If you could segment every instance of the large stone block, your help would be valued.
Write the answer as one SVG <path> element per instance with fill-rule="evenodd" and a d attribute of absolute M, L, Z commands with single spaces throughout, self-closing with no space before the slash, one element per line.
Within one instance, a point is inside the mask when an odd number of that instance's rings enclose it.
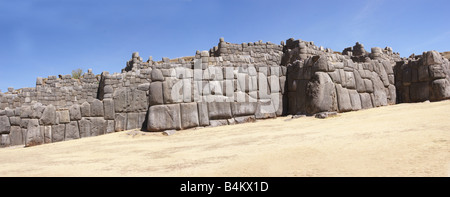
<path fill-rule="evenodd" d="M 114 120 L 115 116 L 114 100 L 110 99 L 105 99 L 104 101 L 103 99 L 104 115 L 105 120 Z"/>
<path fill-rule="evenodd" d="M 423 62 L 425 66 L 436 64 L 442 64 L 443 62 L 442 57 L 439 52 L 433 50 L 433 51 L 424 52 L 423 57 Z"/>
<path fill-rule="evenodd" d="M 65 131 L 65 141 L 76 139 L 79 139 L 80 137 L 80 135 L 78 123 L 77 121 L 71 121 L 71 122 L 65 125 L 66 126 Z"/>
<path fill-rule="evenodd" d="M 37 119 L 30 119 L 28 122 L 26 138 L 25 139 L 25 146 L 28 147 L 43 144 L 44 142 L 44 135 L 39 126 L 39 120 Z"/>
<path fill-rule="evenodd" d="M 80 136 L 81 138 L 90 137 L 91 129 L 91 122 L 89 118 L 83 117 L 79 122 L 78 120 L 79 130 Z"/>
<path fill-rule="evenodd" d="M 360 75 L 360 72 L 359 72 L 355 70 L 353 73 L 355 78 L 355 85 L 357 92 L 362 93 L 366 91 L 365 84 L 363 79 Z"/>
<path fill-rule="evenodd" d="M 106 133 L 107 121 L 102 117 L 91 117 L 93 118 L 89 118 L 91 122 L 90 135 L 91 136 L 97 136 L 102 135 Z"/>
<path fill-rule="evenodd" d="M 446 79 L 437 79 L 432 82 L 432 90 L 433 100 L 440 100 L 449 99 L 450 97 L 450 82 Z"/>
<path fill-rule="evenodd" d="M 181 128 L 184 129 L 191 128 L 199 126 L 199 119 L 197 103 L 182 103 L 181 105 L 180 103 L 181 121 Z"/>
<path fill-rule="evenodd" d="M 178 79 L 174 77 L 168 77 L 162 84 L 163 91 L 163 95 L 164 103 L 166 104 L 170 104 L 183 102 L 183 81 Z"/>
<path fill-rule="evenodd" d="M 340 84 L 337 84 L 336 87 L 337 98 L 338 104 L 339 112 L 345 112 L 350 111 L 352 110 L 352 106 L 349 94 L 347 89 L 342 87 Z"/>
<path fill-rule="evenodd" d="M 151 72 L 151 77 L 152 81 L 164 81 L 164 77 L 160 69 L 153 69 Z"/>
<path fill-rule="evenodd" d="M 106 134 L 107 133 L 114 133 L 115 131 L 115 121 L 113 120 L 107 120 Z"/>
<path fill-rule="evenodd" d="M 372 81 L 369 79 L 364 79 L 364 84 L 366 92 L 371 93 L 373 93 L 374 90 Z"/>
<path fill-rule="evenodd" d="M 378 77 L 376 73 L 373 73 L 372 79 L 374 91 L 373 92 L 374 98 L 373 103 L 375 107 L 384 106 L 388 105 L 387 104 L 387 94 L 385 88 L 385 87 L 379 76 Z"/>
<path fill-rule="evenodd" d="M 228 119 L 232 117 L 231 107 L 230 102 L 210 102 L 212 103 L 208 103 L 209 119 L 212 120 L 224 119 Z"/>
<path fill-rule="evenodd" d="M 80 109 L 82 117 L 90 117 L 91 115 L 91 111 L 90 113 L 91 108 L 89 103 L 88 102 L 84 102 L 81 106 Z"/>
<path fill-rule="evenodd" d="M 366 109 L 373 108 L 373 106 L 370 94 L 368 93 L 360 93 L 361 105 L 362 109 Z"/>
<path fill-rule="evenodd" d="M 90 107 L 91 107 L 90 113 L 91 111 L 91 117 L 104 117 L 104 109 L 103 102 L 97 99 L 96 99 L 91 103 Z"/>
<path fill-rule="evenodd" d="M 115 116 L 115 131 L 117 132 L 126 130 L 127 122 L 127 114 L 123 113 L 117 113 Z"/>
<path fill-rule="evenodd" d="M 306 102 L 305 110 L 306 108 L 306 113 L 311 114 L 328 111 L 337 111 L 338 107 L 336 96 L 336 90 L 335 85 L 329 76 L 329 75 L 323 72 L 316 72 L 307 85 L 306 96 Z"/>
<path fill-rule="evenodd" d="M 276 117 L 276 111 L 274 108 L 274 106 L 271 99 L 263 99 L 265 100 L 260 100 L 257 102 L 257 106 L 255 114 L 255 118 L 258 119 L 263 119 L 272 118 Z"/>
<path fill-rule="evenodd" d="M 200 102 L 198 103 L 197 103 L 199 119 L 199 125 L 202 126 L 208 126 L 210 124 L 209 119 L 209 117 L 208 106 L 206 102 Z"/>
<path fill-rule="evenodd" d="M 43 127 L 44 129 L 44 143 L 52 143 L 52 126 L 43 126 L 41 128 Z"/>
<path fill-rule="evenodd" d="M 10 117 L 9 120 L 10 118 L 10 122 L 11 126 L 20 126 L 21 124 L 21 118 L 16 116 L 14 117 Z"/>
<path fill-rule="evenodd" d="M 347 82 L 343 86 L 349 89 L 356 89 L 355 83 L 355 79 L 354 72 L 351 72 L 345 71 L 345 82 Z"/>
<path fill-rule="evenodd" d="M 352 107 L 352 111 L 356 111 L 362 109 L 360 96 L 358 92 L 355 90 L 348 90 L 351 103 Z"/>
<path fill-rule="evenodd" d="M 9 135 L 10 137 L 10 145 L 13 146 L 18 145 L 22 145 L 24 144 L 23 137 L 22 129 L 18 126 L 11 126 L 11 130 Z"/>
<path fill-rule="evenodd" d="M 51 128 L 51 141 L 53 142 L 57 142 L 64 141 L 65 133 L 65 125 L 63 124 L 59 124 L 57 125 L 53 125 Z"/>
<path fill-rule="evenodd" d="M 164 103 L 163 95 L 162 82 L 153 82 L 150 84 L 149 91 L 149 101 L 150 106 L 157 105 L 165 104 Z"/>
<path fill-rule="evenodd" d="M 139 113 L 128 113 L 127 116 L 127 130 L 130 130 L 140 128 L 138 121 L 139 123 Z"/>
<path fill-rule="evenodd" d="M 127 94 L 127 88 L 123 87 L 124 88 L 120 88 L 116 89 L 113 95 L 115 111 L 117 113 L 121 113 L 126 112 L 129 104 L 128 105 Z"/>
<path fill-rule="evenodd" d="M 159 105 L 151 106 L 149 109 L 147 128 L 148 131 L 158 131 L 169 130 L 173 129 L 180 130 L 181 128 L 180 105 L 178 104 L 170 104 L 168 105 Z"/>
<path fill-rule="evenodd" d="M 72 121 L 76 121 L 81 120 L 82 116 L 81 113 L 81 109 L 80 105 L 76 104 L 72 105 L 69 109 L 70 120 Z"/>
<path fill-rule="evenodd" d="M 0 116 L 0 134 L 9 134 L 11 129 L 11 126 L 9 118 L 6 116 Z"/>
<path fill-rule="evenodd" d="M 9 147 L 11 143 L 10 135 L 8 134 L 1 134 L 0 137 L 0 147 Z"/>
<path fill-rule="evenodd" d="M 237 117 L 239 116 L 243 116 L 254 115 L 256 111 L 257 106 L 257 102 L 233 102 L 232 104 L 231 102 L 231 107 L 233 116 Z"/>
<path fill-rule="evenodd" d="M 439 79 L 446 78 L 447 74 L 445 72 L 445 68 L 444 70 L 443 64 L 433 64 L 435 65 L 431 65 L 427 68 L 429 68 L 429 73 L 431 78 L 434 79 Z"/>
<path fill-rule="evenodd" d="M 62 109 L 64 110 L 60 110 L 56 112 L 58 117 L 59 117 L 58 119 L 60 124 L 65 124 L 70 122 L 70 119 L 69 110 L 68 110 Z"/>

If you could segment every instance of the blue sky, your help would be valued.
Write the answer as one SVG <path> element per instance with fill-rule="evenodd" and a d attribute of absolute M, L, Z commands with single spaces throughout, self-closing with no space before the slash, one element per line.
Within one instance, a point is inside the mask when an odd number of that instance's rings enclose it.
<path fill-rule="evenodd" d="M 314 42 L 318 45 L 340 51 L 358 41 L 364 44 L 367 50 L 376 46 L 381 47 L 390 46 L 402 56 L 408 56 L 413 53 L 420 54 L 426 50 L 450 51 L 450 0 L 392 0 L 298 1 L 279 0 L 275 1 L 261 0 L 74 0 L 0 0 L 0 89 L 4 92 L 10 87 L 18 88 L 35 87 L 36 77 L 46 77 L 50 75 L 69 74 L 76 68 L 87 69 L 92 68 L 94 73 L 99 74 L 103 71 L 119 72 L 131 57 L 132 52 L 138 51 L 145 61 L 150 55 L 156 60 L 166 57 L 172 58 L 194 55 L 196 50 L 208 50 L 217 44 L 220 37 L 224 37 L 226 41 L 234 43 L 253 42 L 260 40 L 278 43 L 291 37 Z"/>

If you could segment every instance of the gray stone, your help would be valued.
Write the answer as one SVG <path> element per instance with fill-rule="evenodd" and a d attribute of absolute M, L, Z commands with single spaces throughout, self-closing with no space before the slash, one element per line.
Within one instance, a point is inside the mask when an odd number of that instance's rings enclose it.
<path fill-rule="evenodd" d="M 90 137 L 91 131 L 91 123 L 90 118 L 84 117 L 79 121 L 78 120 L 79 130 L 80 136 L 81 138 Z"/>
<path fill-rule="evenodd" d="M 178 103 L 183 102 L 183 81 L 178 79 L 174 77 L 168 77 L 162 84 L 163 91 L 163 95 L 164 103 L 167 104 Z"/>
<path fill-rule="evenodd" d="M 328 71 L 328 61 L 326 56 L 322 55 L 320 56 L 315 56 L 311 57 L 314 63 L 313 66 L 313 70 L 314 72 L 321 71 Z"/>
<path fill-rule="evenodd" d="M 28 122 L 26 138 L 25 139 L 25 146 L 28 147 L 33 146 L 40 145 L 44 143 L 44 134 L 41 130 L 39 126 L 39 120 L 37 119 L 30 119 Z"/>
<path fill-rule="evenodd" d="M 355 70 L 353 73 L 355 78 L 355 85 L 357 92 L 361 93 L 366 91 L 365 84 L 364 80 L 363 79 L 360 75 L 360 72 L 359 72 Z"/>
<path fill-rule="evenodd" d="M 43 125 L 55 125 L 56 123 L 56 110 L 55 106 L 51 105 L 47 105 L 49 106 L 45 107 L 44 112 L 42 114 L 41 119 L 40 119 Z"/>
<path fill-rule="evenodd" d="M 69 111 L 67 110 L 61 110 L 56 112 L 58 117 L 59 117 L 59 123 L 61 124 L 65 124 L 70 122 L 70 118 Z"/>
<path fill-rule="evenodd" d="M 306 106 L 305 106 L 307 114 L 314 114 L 319 112 L 330 111 L 337 111 L 338 106 L 336 96 L 336 90 L 335 85 L 329 76 L 329 75 L 323 72 L 316 72 L 307 85 L 306 89 Z"/>
<path fill-rule="evenodd" d="M 0 147 L 9 147 L 11 143 L 10 135 L 8 134 L 1 134 L 0 139 Z"/>
<path fill-rule="evenodd" d="M 186 129 L 195 127 L 199 126 L 199 119 L 197 103 L 182 103 L 180 104 L 181 120 L 181 127 L 182 129 Z"/>
<path fill-rule="evenodd" d="M 442 100 L 450 98 L 450 84 L 448 80 L 446 79 L 437 79 L 432 82 L 432 86 L 433 100 Z"/>
<path fill-rule="evenodd" d="M 369 79 L 364 79 L 364 84 L 366 91 L 366 92 L 371 93 L 373 93 L 374 90 L 372 81 Z"/>
<path fill-rule="evenodd" d="M 20 126 L 21 124 L 21 118 L 19 117 L 10 117 L 9 120 L 10 118 L 10 122 L 11 126 Z"/>
<path fill-rule="evenodd" d="M 90 132 L 90 136 L 97 136 L 102 135 L 106 133 L 107 121 L 102 117 L 92 117 L 91 119 L 90 117 L 91 125 Z"/>
<path fill-rule="evenodd" d="M 26 107 L 21 107 L 21 112 L 20 116 L 22 119 L 27 118 L 31 118 L 31 116 L 33 112 L 31 106 L 24 106 Z"/>
<path fill-rule="evenodd" d="M 346 82 L 343 86 L 349 89 L 354 89 L 356 88 L 355 83 L 355 78 L 353 72 L 349 72 L 345 71 L 345 82 Z"/>
<path fill-rule="evenodd" d="M 22 129 L 18 126 L 11 126 L 11 129 L 10 134 L 9 132 L 11 146 L 19 145 L 23 145 L 24 144 L 23 137 Z"/>
<path fill-rule="evenodd" d="M 431 78 L 434 79 L 439 79 L 446 78 L 447 74 L 446 75 L 445 70 L 442 64 L 434 64 L 436 65 L 431 65 L 427 68 L 429 68 L 429 73 Z"/>
<path fill-rule="evenodd" d="M 70 123 L 66 124 L 65 133 L 65 141 L 76 139 L 79 139 L 80 137 L 80 135 L 78 123 L 77 121 L 71 121 Z"/>
<path fill-rule="evenodd" d="M 374 90 L 373 92 L 374 98 L 373 103 L 375 107 L 384 106 L 388 105 L 387 104 L 387 95 L 384 84 L 383 83 L 378 76 L 374 73 L 372 77 L 373 86 Z"/>
<path fill-rule="evenodd" d="M 11 126 L 9 118 L 6 116 L 0 116 L 0 134 L 9 134 L 11 129 Z"/>
<path fill-rule="evenodd" d="M 104 117 L 104 109 L 103 102 L 99 100 L 95 99 L 91 104 L 91 108 L 90 113 L 91 111 L 91 117 Z"/>
<path fill-rule="evenodd" d="M 107 133 L 114 133 L 115 131 L 115 121 L 113 120 L 107 120 L 106 134 Z"/>
<path fill-rule="evenodd" d="M 64 141 L 65 131 L 65 125 L 63 124 L 59 124 L 57 125 L 53 125 L 51 128 L 51 141 L 53 142 L 57 142 Z"/>
<path fill-rule="evenodd" d="M 228 120 L 226 119 L 222 119 L 224 120 L 210 120 L 210 125 L 208 126 L 212 127 L 223 126 L 228 125 Z"/>
<path fill-rule="evenodd" d="M 394 85 L 389 85 L 387 91 L 388 89 L 388 101 L 387 101 L 389 105 L 397 104 L 396 103 L 396 98 L 397 100 L 396 93 L 396 89 Z"/>
<path fill-rule="evenodd" d="M 163 91 L 162 86 L 162 82 L 153 82 L 150 84 L 149 91 L 149 101 L 150 106 L 157 105 L 159 105 L 164 104 Z"/>
<path fill-rule="evenodd" d="M 153 82 L 156 81 L 164 81 L 164 77 L 160 69 L 153 69 L 151 73 L 151 79 Z"/>
<path fill-rule="evenodd" d="M 181 128 L 180 105 L 178 104 L 172 104 L 168 105 L 159 105 L 151 106 L 149 109 L 148 121 L 147 128 L 148 131 L 158 131 L 169 130 L 173 129 L 180 130 Z"/>
<path fill-rule="evenodd" d="M 127 116 L 127 130 L 130 130 L 140 128 L 138 121 L 139 123 L 139 113 L 128 113 Z"/>
<path fill-rule="evenodd" d="M 418 67 L 418 80 L 421 82 L 425 81 L 429 81 L 430 77 L 428 69 L 428 66 L 423 66 L 423 65 Z"/>
<path fill-rule="evenodd" d="M 125 131 L 126 130 L 127 122 L 127 114 L 121 113 L 123 114 L 118 113 L 116 114 L 115 115 L 115 131 L 117 132 L 121 131 Z"/>
<path fill-rule="evenodd" d="M 32 111 L 31 118 L 34 119 L 40 119 L 44 110 L 45 110 L 45 107 L 40 103 L 35 103 L 32 107 Z"/>
<path fill-rule="evenodd" d="M 90 117 L 91 115 L 91 111 L 90 113 L 91 108 L 89 103 L 87 102 L 85 102 L 81 105 L 80 109 L 82 118 L 83 117 Z"/>
<path fill-rule="evenodd" d="M 424 65 L 427 66 L 435 64 L 442 64 L 443 62 L 442 57 L 439 52 L 432 50 L 434 51 L 429 51 L 425 53 L 424 52 L 423 59 Z"/>
<path fill-rule="evenodd" d="M 81 113 L 81 109 L 80 105 L 76 104 L 75 104 L 70 107 L 69 108 L 69 112 L 70 120 L 72 121 L 76 121 L 81 120 L 82 116 Z"/>
<path fill-rule="evenodd" d="M 209 121 L 209 117 L 208 106 L 206 102 L 200 102 L 198 103 L 197 103 L 199 119 L 199 125 L 202 126 L 208 126 L 210 124 Z"/>
<path fill-rule="evenodd" d="M 115 111 L 117 113 L 122 113 L 127 111 L 128 104 L 127 99 L 127 88 L 123 87 L 124 88 L 119 88 L 114 92 L 113 96 Z"/>
<path fill-rule="evenodd" d="M 137 88 L 139 90 L 144 91 L 148 91 L 149 89 L 150 83 L 142 83 L 144 84 L 139 84 Z"/>
<path fill-rule="evenodd" d="M 359 93 L 355 90 L 348 90 L 351 103 L 352 107 L 352 111 L 354 111 L 361 110 L 362 108 L 361 101 Z"/>
<path fill-rule="evenodd" d="M 168 136 L 174 135 L 176 132 L 176 130 L 167 130 L 163 132 L 163 135 Z"/>
<path fill-rule="evenodd" d="M 254 115 L 250 115 L 252 116 L 244 116 L 236 117 L 234 118 L 237 125 L 238 124 L 247 123 L 256 122 L 256 119 Z"/>
<path fill-rule="evenodd" d="M 272 118 L 276 117 L 276 113 L 275 115 L 276 110 L 275 110 L 271 100 L 269 99 L 267 100 L 260 100 L 257 102 L 257 106 L 255 114 L 255 118 L 258 119 L 263 119 Z"/>
<path fill-rule="evenodd" d="M 224 119 L 228 119 L 232 117 L 231 106 L 229 102 L 211 102 L 213 103 L 208 103 L 209 118 L 211 122 L 211 120 Z"/>
<path fill-rule="evenodd" d="M 347 89 L 342 87 L 340 84 L 337 84 L 336 87 L 337 98 L 338 104 L 339 112 L 345 112 L 350 111 L 352 110 L 352 106 L 349 94 Z"/>
<path fill-rule="evenodd" d="M 115 119 L 115 115 L 114 100 L 110 99 L 104 99 L 103 102 L 104 112 L 104 116 L 105 120 L 113 120 Z"/>
<path fill-rule="evenodd" d="M 231 102 L 231 107 L 233 116 L 237 117 L 238 116 L 243 116 L 254 115 L 256 111 L 257 105 L 257 103 L 255 102 L 233 102 L 232 104 Z"/>
<path fill-rule="evenodd" d="M 44 143 L 52 143 L 52 126 L 43 126 L 40 128 L 44 128 Z"/>

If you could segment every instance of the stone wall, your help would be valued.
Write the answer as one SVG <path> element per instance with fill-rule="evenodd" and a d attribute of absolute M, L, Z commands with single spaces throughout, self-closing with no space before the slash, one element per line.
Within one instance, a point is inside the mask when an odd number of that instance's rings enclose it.
<path fill-rule="evenodd" d="M 216 126 L 249 122 L 257 120 L 291 114 L 301 114 L 312 115 L 323 112 L 346 112 L 394 104 L 401 102 L 417 102 L 427 100 L 436 101 L 450 98 L 450 77 L 449 61 L 443 58 L 435 51 L 426 52 L 421 56 L 402 58 L 389 47 L 382 49 L 374 46 L 369 53 L 360 42 L 347 48 L 341 53 L 317 46 L 313 43 L 291 38 L 279 45 L 262 41 L 238 44 L 226 42 L 221 38 L 218 45 L 207 51 L 198 51 L 192 56 L 173 59 L 165 58 L 157 62 L 150 56 L 145 63 L 136 51 L 120 74 L 104 72 L 100 75 L 94 75 L 91 69 L 79 79 L 73 79 L 70 75 L 50 76 L 46 78 L 37 78 L 35 88 L 10 89 L 5 93 L 0 93 L 0 147 L 22 145 L 29 146 L 75 139 L 132 129 L 140 129 L 148 131 L 180 130 L 197 127 Z"/>
<path fill-rule="evenodd" d="M 438 101 L 450 98 L 450 64 L 448 59 L 442 57 L 441 54 L 435 51 L 423 52 L 423 55 L 415 57 L 414 55 L 409 58 L 402 61 L 399 61 L 395 67 L 395 76 L 398 98 L 398 103 L 420 102 L 428 100 L 433 101 Z"/>

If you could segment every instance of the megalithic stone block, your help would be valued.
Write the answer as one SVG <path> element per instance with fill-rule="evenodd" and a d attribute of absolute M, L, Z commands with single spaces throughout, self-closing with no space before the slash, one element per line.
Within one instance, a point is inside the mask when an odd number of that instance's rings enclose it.
<path fill-rule="evenodd" d="M 9 134 L 11 129 L 11 126 L 9 118 L 6 116 L 0 116 L 0 134 Z"/>
<path fill-rule="evenodd" d="M 208 106 L 206 102 L 201 102 L 197 103 L 199 119 L 199 125 L 202 126 L 208 126 L 210 124 L 209 119 Z"/>
<path fill-rule="evenodd" d="M 104 116 L 105 120 L 114 120 L 115 116 L 114 100 L 110 99 L 105 99 L 104 101 L 103 99 L 104 112 Z"/>
<path fill-rule="evenodd" d="M 153 82 L 150 84 L 149 91 L 149 102 L 150 106 L 157 105 L 165 104 L 164 103 L 163 93 L 162 82 L 158 81 L 157 82 Z"/>
<path fill-rule="evenodd" d="M 199 118 L 198 112 L 197 103 L 182 103 L 180 104 L 181 120 L 181 127 L 182 129 L 186 129 L 195 127 L 199 126 Z"/>
<path fill-rule="evenodd" d="M 80 135 L 78 123 L 77 121 L 71 121 L 70 123 L 66 124 L 65 133 L 65 141 L 76 139 L 79 139 L 80 137 Z"/>
<path fill-rule="evenodd" d="M 51 141 L 53 142 L 57 142 L 64 141 L 65 133 L 65 125 L 63 124 L 59 124 L 57 125 L 53 125 L 51 129 Z"/>
<path fill-rule="evenodd" d="M 117 113 L 115 116 L 115 131 L 117 132 L 121 131 L 125 131 L 126 130 L 127 122 L 127 114 L 123 113 Z"/>
<path fill-rule="evenodd" d="M 40 145 L 44 143 L 44 135 L 39 126 L 39 120 L 37 119 L 30 119 L 28 122 L 26 138 L 25 145 L 27 147 L 38 145 Z"/>
<path fill-rule="evenodd" d="M 99 100 L 95 99 L 91 104 L 91 111 L 90 109 L 91 113 L 91 117 L 104 117 L 104 109 L 103 102 Z"/>
<path fill-rule="evenodd" d="M 168 105 L 158 105 L 152 106 L 149 108 L 149 112 L 147 128 L 148 131 L 161 131 L 174 129 L 179 130 L 181 129 L 180 104 L 170 104 Z"/>

